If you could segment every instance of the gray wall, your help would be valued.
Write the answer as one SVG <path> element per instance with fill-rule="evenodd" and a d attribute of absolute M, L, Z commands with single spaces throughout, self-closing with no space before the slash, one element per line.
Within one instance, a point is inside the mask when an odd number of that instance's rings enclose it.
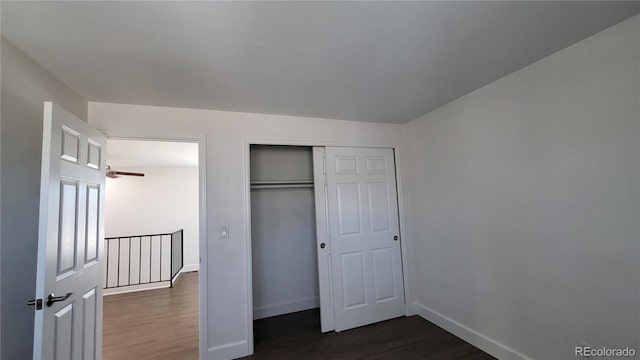
<path fill-rule="evenodd" d="M 32 357 L 34 308 L 26 306 L 26 301 L 34 297 L 35 291 L 39 196 L 43 111 L 43 101 L 53 101 L 85 121 L 87 114 L 87 101 L 26 56 L 23 52 L 2 37 L 1 42 L 1 96 L 2 100 L 1 117 L 1 169 L 0 190 L 2 195 L 1 210 L 0 249 L 1 295 L 1 326 L 2 344 L 0 359 L 25 359 Z"/>
<path fill-rule="evenodd" d="M 312 187 L 305 188 L 257 189 L 251 191 L 252 272 L 254 319 L 277 315 L 319 307 L 319 294 L 316 240 L 314 192 Z M 311 147 L 276 146 L 251 146 L 251 180 L 313 180 L 313 159 Z"/>
<path fill-rule="evenodd" d="M 501 356 L 512 357 L 519 353 L 532 358 L 572 359 L 579 340 L 596 347 L 634 347 L 638 352 L 639 326 L 640 143 L 639 70 L 640 21 L 636 16 L 408 123 L 410 189 L 415 241 L 412 257 L 416 311 L 472 338 L 488 338 L 489 347 L 507 349 Z"/>

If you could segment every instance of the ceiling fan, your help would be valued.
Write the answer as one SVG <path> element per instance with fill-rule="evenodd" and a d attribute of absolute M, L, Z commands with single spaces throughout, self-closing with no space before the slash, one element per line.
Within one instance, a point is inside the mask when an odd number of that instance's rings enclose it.
<path fill-rule="evenodd" d="M 121 176 L 131 176 L 142 177 L 146 175 L 144 173 L 134 172 L 129 172 L 112 170 L 110 166 L 108 165 L 107 164 L 107 169 L 106 176 L 110 178 L 117 178 Z"/>

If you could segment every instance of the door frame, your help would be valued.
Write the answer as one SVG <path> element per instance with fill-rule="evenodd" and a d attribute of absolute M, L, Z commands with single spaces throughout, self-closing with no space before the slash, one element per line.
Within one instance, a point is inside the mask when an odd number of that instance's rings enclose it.
<path fill-rule="evenodd" d="M 197 135 L 177 136 L 154 135 L 126 132 L 101 131 L 107 135 L 107 140 L 128 140 L 151 141 L 198 143 L 198 157 L 199 219 L 199 258 L 200 256 L 199 271 L 199 359 L 207 359 L 207 309 L 206 305 L 208 302 L 207 279 L 208 267 L 207 256 L 208 252 L 207 245 L 207 217 L 206 212 L 207 208 L 206 199 L 206 136 L 199 134 Z"/>
<path fill-rule="evenodd" d="M 399 145 L 379 144 L 359 144 L 338 142 L 282 140 L 251 138 L 244 138 L 243 143 L 243 172 L 244 202 L 243 206 L 245 229 L 245 244 L 246 282 L 247 286 L 246 290 L 247 298 L 246 317 L 247 321 L 246 326 L 249 355 L 254 353 L 253 314 L 252 246 L 251 227 L 251 200 L 250 177 L 250 145 L 270 145 L 293 146 L 326 147 L 384 148 L 393 149 L 395 162 L 396 188 L 398 199 L 398 211 L 401 240 L 405 240 L 407 233 L 405 222 L 405 211 L 400 161 L 400 154 L 401 150 Z M 406 241 L 401 241 L 401 252 L 405 302 L 405 316 L 412 315 L 410 300 L 409 281 L 409 271 L 407 257 Z"/>

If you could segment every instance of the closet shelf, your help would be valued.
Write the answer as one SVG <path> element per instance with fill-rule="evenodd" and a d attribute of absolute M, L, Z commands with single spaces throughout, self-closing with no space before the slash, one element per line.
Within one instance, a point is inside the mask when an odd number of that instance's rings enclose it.
<path fill-rule="evenodd" d="M 313 180 L 297 180 L 277 181 L 251 181 L 250 186 L 251 184 L 251 189 L 258 189 L 281 188 L 305 188 L 314 186 Z"/>

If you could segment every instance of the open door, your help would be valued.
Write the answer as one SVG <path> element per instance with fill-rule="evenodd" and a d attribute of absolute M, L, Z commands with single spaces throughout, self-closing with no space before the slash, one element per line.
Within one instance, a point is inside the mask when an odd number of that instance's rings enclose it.
<path fill-rule="evenodd" d="M 106 137 L 86 123 L 50 102 L 44 102 L 44 116 L 37 273 L 36 298 L 31 303 L 35 308 L 34 359 L 100 359 L 102 334 L 102 281 L 104 188 L 106 171 L 105 157 Z"/>
<path fill-rule="evenodd" d="M 393 149 L 328 147 L 325 150 L 326 164 L 327 204 L 330 241 L 330 257 L 334 324 L 336 332 L 405 315 L 404 286 L 403 282 L 394 155 Z"/>

